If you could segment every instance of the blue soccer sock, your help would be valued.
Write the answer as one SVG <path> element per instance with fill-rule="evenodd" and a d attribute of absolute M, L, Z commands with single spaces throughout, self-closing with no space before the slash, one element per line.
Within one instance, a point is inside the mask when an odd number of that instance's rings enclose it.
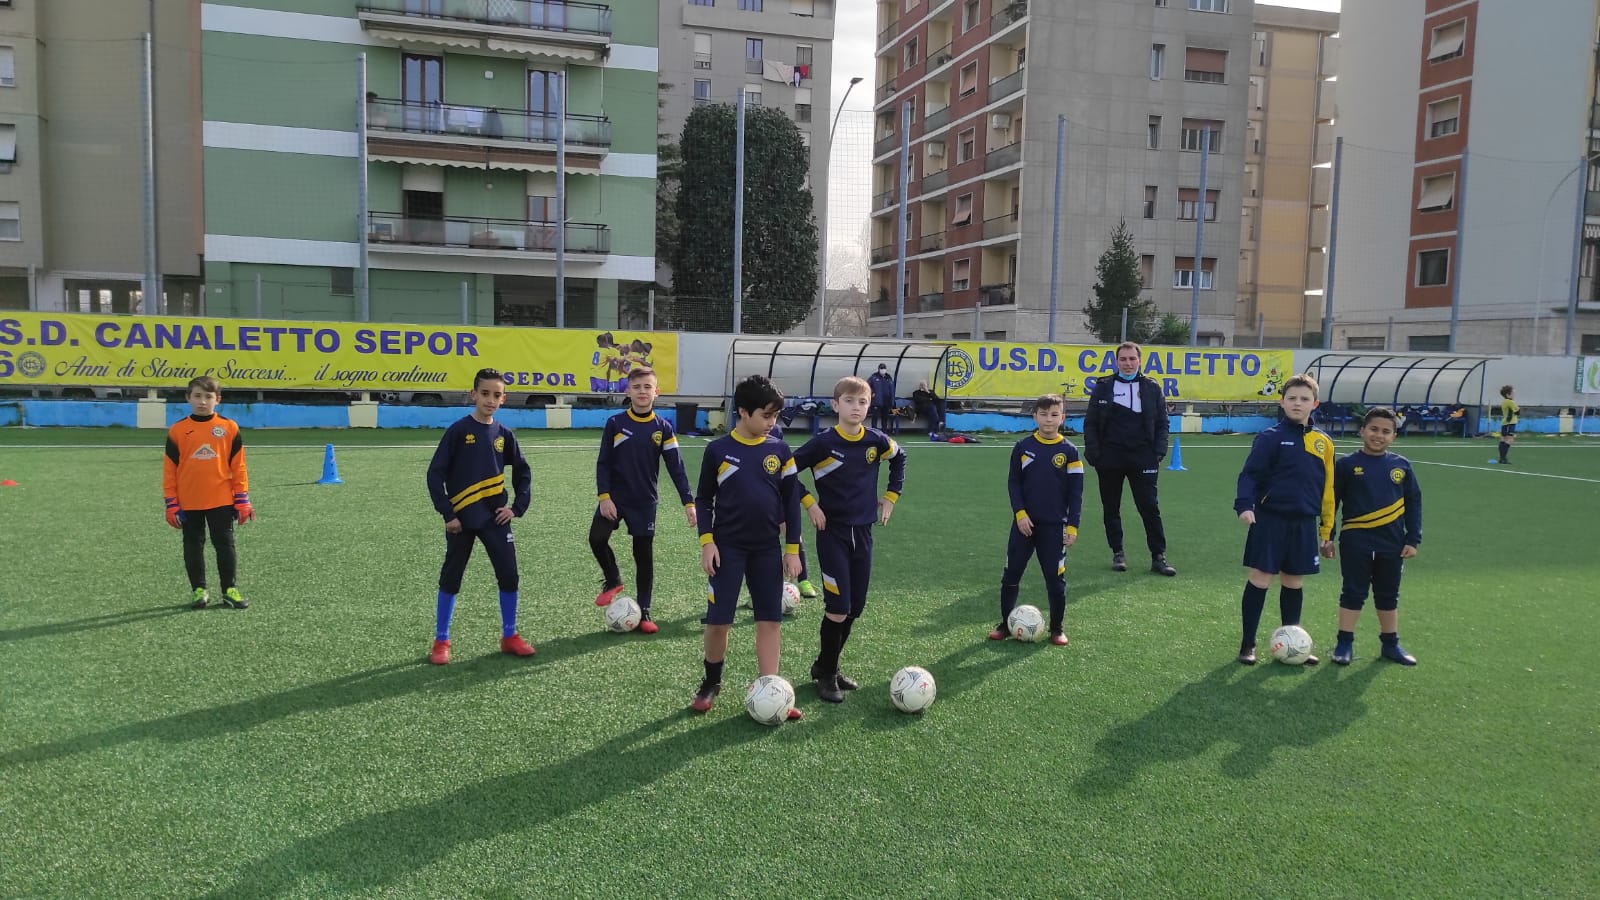
<path fill-rule="evenodd" d="M 450 626 L 456 595 L 440 590 L 437 595 L 436 618 L 436 640 L 449 640 Z"/>
<path fill-rule="evenodd" d="M 508 638 L 517 633 L 516 627 L 518 600 L 518 591 L 499 591 L 499 599 L 502 621 L 502 636 Z"/>
<path fill-rule="evenodd" d="M 1242 626 L 1242 644 L 1254 646 L 1261 616 L 1263 611 L 1268 588 L 1257 587 L 1247 582 L 1243 592 L 1241 604 Z"/>

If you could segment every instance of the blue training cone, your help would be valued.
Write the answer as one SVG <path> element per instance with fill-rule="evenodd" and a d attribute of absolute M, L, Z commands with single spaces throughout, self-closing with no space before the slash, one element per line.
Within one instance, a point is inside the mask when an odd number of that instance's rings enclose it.
<path fill-rule="evenodd" d="M 1168 468 L 1169 471 L 1188 471 L 1182 462 L 1180 438 L 1174 437 L 1172 441 L 1171 459 Z"/>
<path fill-rule="evenodd" d="M 325 445 L 325 457 L 322 477 L 316 484 L 344 484 L 343 480 L 339 477 L 333 444 L 329 443 Z"/>

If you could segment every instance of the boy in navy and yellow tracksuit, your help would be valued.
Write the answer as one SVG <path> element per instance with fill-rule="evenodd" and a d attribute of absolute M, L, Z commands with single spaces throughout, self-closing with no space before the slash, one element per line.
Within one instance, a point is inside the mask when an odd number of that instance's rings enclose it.
<path fill-rule="evenodd" d="M 1344 584 L 1340 596 L 1339 629 L 1332 661 L 1345 666 L 1353 659 L 1354 630 L 1370 587 L 1380 625 L 1381 657 L 1410 667 L 1417 661 L 1398 643 L 1398 599 L 1404 560 L 1416 557 L 1422 536 L 1422 498 L 1415 474 L 1406 458 L 1387 451 L 1396 436 L 1398 419 L 1392 410 L 1378 406 L 1365 414 L 1360 432 L 1363 448 L 1339 460 L 1334 471 L 1334 495 L 1336 507 L 1342 507 L 1343 515 L 1337 544 Z"/>
<path fill-rule="evenodd" d="M 456 598 L 475 542 L 482 542 L 493 566 L 498 584 L 502 624 L 501 652 L 529 657 L 536 651 L 516 632 L 519 574 L 510 521 L 523 515 L 531 503 L 531 469 L 510 429 L 492 418 L 505 400 L 504 376 L 492 368 L 476 372 L 473 393 L 474 411 L 447 428 L 427 470 L 427 486 L 435 508 L 443 517 L 447 550 L 440 574 L 436 613 L 436 635 L 429 661 L 442 666 L 450 661 L 449 627 Z M 507 492 L 504 469 L 512 467 L 512 493 Z"/>
<path fill-rule="evenodd" d="M 823 583 L 824 615 L 820 624 L 820 648 L 810 670 L 820 699 L 834 703 L 843 702 L 843 691 L 858 689 L 858 682 L 839 673 L 840 656 L 854 624 L 864 611 L 871 574 L 874 524 L 887 525 L 904 486 L 905 455 L 898 443 L 881 431 L 863 426 L 872 401 L 871 389 L 864 379 L 848 375 L 835 385 L 833 397 L 840 424 L 817 435 L 794 453 L 797 468 L 812 470 L 818 498 L 806 494 L 802 500 L 816 529 L 815 546 Z M 886 492 L 878 497 L 879 468 L 886 459 L 890 466 Z"/>
<path fill-rule="evenodd" d="M 1006 564 L 1000 585 L 1000 624 L 988 636 L 993 641 L 1007 638 L 1007 621 L 1016 606 L 1020 590 L 1020 580 L 1031 555 L 1036 557 L 1044 578 L 1049 606 L 1051 642 L 1058 647 L 1069 644 L 1064 631 L 1066 550 L 1076 542 L 1082 505 L 1083 465 L 1076 447 L 1060 433 L 1064 417 L 1064 402 L 1060 395 L 1046 394 L 1036 401 L 1033 415 L 1037 431 L 1017 443 L 1012 451 L 1007 484 L 1014 516 L 1008 543 Z"/>
<path fill-rule="evenodd" d="M 243 440 L 237 423 L 214 412 L 221 401 L 220 387 L 214 378 L 203 376 L 192 379 L 186 388 L 192 414 L 174 423 L 168 431 L 163 468 L 163 490 L 168 524 L 183 531 L 183 557 L 191 586 L 190 607 L 202 610 L 211 603 L 206 584 L 204 549 L 208 529 L 215 550 L 223 604 L 234 609 L 249 608 L 236 585 L 237 563 L 233 526 L 254 520 L 254 511 L 248 492 L 248 477 Z"/>
<path fill-rule="evenodd" d="M 1334 454 L 1331 437 L 1311 424 L 1310 416 L 1318 404 L 1318 385 L 1310 375 L 1294 375 L 1285 382 L 1280 398 L 1284 420 L 1257 435 L 1238 479 L 1234 509 L 1240 520 L 1250 525 L 1242 563 L 1250 570 L 1241 603 L 1242 639 L 1237 661 L 1245 665 L 1255 665 L 1255 639 L 1267 592 L 1275 575 L 1280 581 L 1279 605 L 1282 625 L 1297 625 L 1301 622 L 1304 576 L 1320 572 L 1320 554 L 1332 555 Z M 1309 656 L 1304 664 L 1315 665 L 1318 657 Z"/>

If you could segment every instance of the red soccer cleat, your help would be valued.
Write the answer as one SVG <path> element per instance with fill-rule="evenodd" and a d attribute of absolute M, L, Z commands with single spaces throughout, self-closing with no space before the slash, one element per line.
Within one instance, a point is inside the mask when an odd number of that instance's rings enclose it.
<path fill-rule="evenodd" d="M 447 665 L 450 661 L 450 644 L 449 640 L 435 640 L 429 658 L 430 663 L 436 665 Z"/>
<path fill-rule="evenodd" d="M 698 713 L 703 713 L 709 711 L 721 689 L 721 683 L 708 684 L 702 683 L 693 698 L 690 709 Z"/>
<path fill-rule="evenodd" d="M 1006 639 L 1009 636 L 1005 630 L 997 628 L 988 633 L 988 639 L 994 641 L 998 641 Z"/>
<path fill-rule="evenodd" d="M 500 645 L 502 653 L 525 657 L 534 655 L 536 651 L 534 647 L 525 641 L 520 634 L 514 634 L 509 637 L 502 637 Z"/>
<path fill-rule="evenodd" d="M 800 720 L 803 716 L 803 712 L 796 708 L 792 707 L 787 712 L 787 721 L 795 721 Z"/>
<path fill-rule="evenodd" d="M 613 587 L 604 589 L 599 593 L 595 599 L 595 605 L 598 607 L 605 607 L 610 605 L 617 596 L 619 596 L 624 589 L 624 585 L 620 584 Z"/>
<path fill-rule="evenodd" d="M 1056 634 L 1051 636 L 1050 641 L 1053 645 L 1063 647 L 1069 645 L 1069 638 L 1064 634 Z"/>
<path fill-rule="evenodd" d="M 646 634 L 656 634 L 659 630 L 658 625 L 649 617 L 648 613 L 644 614 L 638 627 L 639 632 Z"/>

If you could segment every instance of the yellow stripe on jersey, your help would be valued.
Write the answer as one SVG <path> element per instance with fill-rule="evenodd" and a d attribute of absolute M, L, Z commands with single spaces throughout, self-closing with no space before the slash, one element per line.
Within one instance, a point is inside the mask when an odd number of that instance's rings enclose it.
<path fill-rule="evenodd" d="M 613 446 L 615 447 L 627 439 L 627 434 L 619 433 L 613 436 Z"/>
<path fill-rule="evenodd" d="M 890 438 L 888 451 L 884 454 L 885 458 L 891 458 L 902 452 L 900 447 L 897 442 Z"/>
<path fill-rule="evenodd" d="M 1067 466 L 1067 470 L 1069 474 L 1082 474 L 1084 470 L 1084 466 L 1081 460 L 1070 462 Z"/>
<path fill-rule="evenodd" d="M 791 457 L 785 464 L 782 470 L 782 476 L 797 476 L 798 472 L 796 463 Z"/>
<path fill-rule="evenodd" d="M 842 461 L 830 457 L 813 466 L 814 477 L 819 479 L 837 470 L 843 465 Z"/>
<path fill-rule="evenodd" d="M 1375 519 L 1369 519 L 1365 517 L 1358 521 L 1345 522 L 1344 530 L 1374 529 L 1388 525 L 1403 517 L 1405 511 L 1403 507 L 1394 510 L 1381 518 Z"/>
<path fill-rule="evenodd" d="M 672 437 L 664 442 L 662 446 L 662 450 L 674 450 L 678 449 L 679 445 L 676 437 Z"/>
<path fill-rule="evenodd" d="M 505 492 L 505 488 L 503 483 L 489 486 L 458 501 L 453 506 L 453 511 L 459 511 L 475 502 L 492 497 Z"/>
<path fill-rule="evenodd" d="M 725 461 L 718 465 L 717 483 L 720 485 L 739 470 L 739 467 Z"/>
<path fill-rule="evenodd" d="M 823 585 L 826 592 L 836 595 L 840 595 L 840 590 L 836 580 L 824 573 L 823 578 Z"/>
<path fill-rule="evenodd" d="M 1359 516 L 1346 518 L 1344 525 L 1350 527 L 1364 524 L 1376 519 L 1388 517 L 1392 520 L 1392 514 L 1398 511 L 1403 512 L 1404 500 L 1400 499 L 1380 509 Z"/>
<path fill-rule="evenodd" d="M 497 484 L 503 487 L 504 483 L 504 474 L 500 473 L 490 478 L 485 479 L 462 490 L 450 498 L 452 503 L 456 503 L 466 496 L 477 492 L 493 484 Z"/>

